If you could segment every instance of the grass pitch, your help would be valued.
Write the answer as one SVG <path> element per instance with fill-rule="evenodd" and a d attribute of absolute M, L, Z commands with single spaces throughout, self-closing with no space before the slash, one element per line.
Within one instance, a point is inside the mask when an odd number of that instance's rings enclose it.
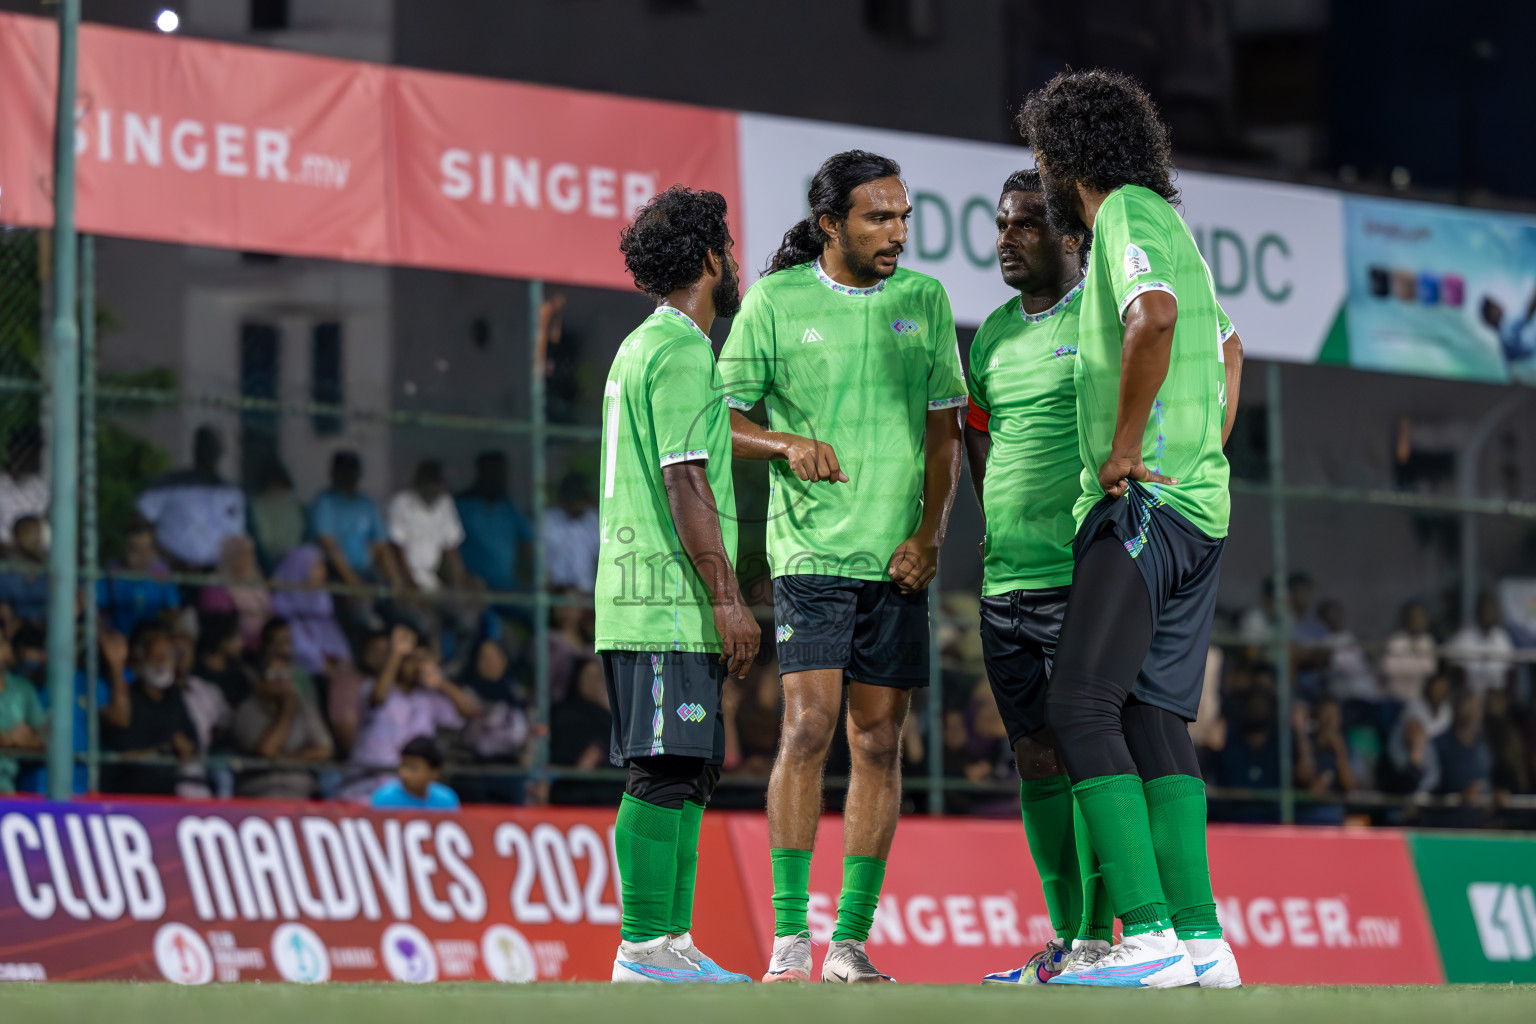
<path fill-rule="evenodd" d="M 312 987 L 250 983 L 187 989 L 167 984 L 53 983 L 0 985 L 0 1019 L 7 1024 L 310 1024 L 530 1024 L 545 1021 L 592 1021 L 601 1024 L 809 1024 L 899 1024 L 908 1020 L 941 1024 L 1021 1023 L 1035 1014 L 1082 1024 L 1116 1018 L 1140 1024 L 1324 1024 L 1328 1022 L 1411 1024 L 1536 1021 L 1536 987 L 1480 986 L 1389 988 L 1298 988 L 1256 987 L 1224 992 L 1180 991 L 1134 992 L 1038 987 L 1011 989 L 953 986 L 659 986 L 588 984 L 495 985 L 491 984 L 331 984 Z"/>

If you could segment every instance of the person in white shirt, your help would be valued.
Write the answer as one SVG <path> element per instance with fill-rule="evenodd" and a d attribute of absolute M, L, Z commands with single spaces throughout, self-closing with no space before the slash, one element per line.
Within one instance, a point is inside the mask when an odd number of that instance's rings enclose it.
<path fill-rule="evenodd" d="M 1424 684 L 1434 672 L 1437 664 L 1436 641 L 1429 629 L 1428 613 L 1422 602 L 1412 601 L 1404 606 L 1401 612 L 1399 629 L 1388 636 L 1381 664 L 1387 697 L 1405 703 L 1418 699 L 1424 690 Z"/>
<path fill-rule="evenodd" d="M 18 431 L 12 434 L 5 470 L 0 473 L 0 546 L 9 547 L 13 542 L 13 529 L 16 521 L 26 516 L 45 518 L 49 505 L 49 484 L 41 472 L 41 448 L 34 431 Z M 18 434 L 32 434 L 32 437 L 18 437 Z"/>
<path fill-rule="evenodd" d="M 589 495 L 586 478 L 572 471 L 561 480 L 558 492 L 558 504 L 546 511 L 542 525 L 543 540 L 546 547 L 547 585 L 552 589 L 565 587 L 589 594 L 594 591 L 600 542 L 600 524 L 597 510 Z"/>
<path fill-rule="evenodd" d="M 454 502 L 445 485 L 441 463 L 436 460 L 424 460 L 417 465 L 411 488 L 398 493 L 389 503 L 387 516 L 390 538 L 400 549 L 412 583 L 423 593 L 434 593 L 442 587 L 442 572 L 446 568 L 449 583 L 457 589 L 468 585 L 469 578 L 459 553 L 465 534 Z"/>
<path fill-rule="evenodd" d="M 1381 695 L 1374 672 L 1358 640 L 1345 624 L 1343 605 L 1336 600 L 1324 601 L 1320 608 L 1320 617 L 1328 630 L 1324 643 L 1329 650 L 1328 677 L 1328 693 L 1336 700 L 1374 702 L 1379 700 Z"/>
<path fill-rule="evenodd" d="M 1480 695 L 1490 690 L 1502 690 L 1506 688 L 1513 663 L 1514 646 L 1510 635 L 1501 623 L 1502 619 L 1497 601 L 1491 594 L 1485 594 L 1478 599 L 1475 622 L 1465 625 L 1449 640 L 1447 659 L 1465 671 L 1468 690 Z"/>
<path fill-rule="evenodd" d="M 229 536 L 244 535 L 246 528 L 245 496 L 239 488 L 221 478 L 217 471 L 224 450 L 219 435 L 211 426 L 202 426 L 194 434 L 194 463 L 191 468 L 167 474 L 151 484 L 136 501 L 135 510 L 154 527 L 157 547 L 178 567 L 193 569 L 210 569 L 216 565 L 224 542 Z"/>

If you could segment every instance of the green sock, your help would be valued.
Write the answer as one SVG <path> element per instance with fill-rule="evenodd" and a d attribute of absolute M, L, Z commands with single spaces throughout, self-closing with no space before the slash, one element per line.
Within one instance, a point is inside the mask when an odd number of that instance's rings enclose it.
<path fill-rule="evenodd" d="M 1076 843 L 1074 838 L 1073 801 L 1069 779 L 1064 775 L 1042 779 L 1022 780 L 1020 784 L 1021 811 L 1029 847 L 1040 878 L 1049 915 L 1058 937 L 1070 939 L 1082 918 L 1083 906 L 1083 887 L 1078 868 Z"/>
<path fill-rule="evenodd" d="M 811 851 L 783 848 L 770 849 L 773 883 L 773 899 L 776 937 L 808 933 L 807 916 Z"/>
<path fill-rule="evenodd" d="M 1112 942 L 1114 915 L 1112 904 L 1105 886 L 1097 855 L 1094 851 L 1079 803 L 1073 799 L 1074 834 L 1079 870 L 1082 881 L 1083 910 L 1080 924 L 1075 938 Z"/>
<path fill-rule="evenodd" d="M 1147 782 L 1144 787 L 1152 838 L 1162 883 L 1175 929 L 1181 939 L 1216 939 L 1222 937 L 1210 881 L 1207 853 L 1205 785 L 1201 779 L 1185 775 L 1173 775 Z"/>
<path fill-rule="evenodd" d="M 681 934 L 691 930 L 694 899 L 699 853 L 698 849 L 704 805 L 686 799 L 681 810 L 677 841 L 675 880 L 668 933 Z"/>
<path fill-rule="evenodd" d="M 1133 775 L 1113 775 L 1093 778 L 1076 784 L 1074 791 L 1087 826 L 1092 846 L 1099 858 L 1101 873 L 1115 912 L 1121 918 L 1126 936 L 1171 927 L 1165 898 L 1161 888 L 1148 820 L 1145 796 L 1140 778 Z"/>
<path fill-rule="evenodd" d="M 847 940 L 866 941 L 877 906 L 886 868 L 886 860 L 872 857 L 845 857 L 843 886 L 839 901 L 836 927 L 832 937 L 832 941 Z"/>
<path fill-rule="evenodd" d="M 654 805 L 624 793 L 617 818 L 614 840 L 622 893 L 621 938 L 632 943 L 648 941 L 668 934 L 678 867 L 676 862 L 681 811 Z"/>

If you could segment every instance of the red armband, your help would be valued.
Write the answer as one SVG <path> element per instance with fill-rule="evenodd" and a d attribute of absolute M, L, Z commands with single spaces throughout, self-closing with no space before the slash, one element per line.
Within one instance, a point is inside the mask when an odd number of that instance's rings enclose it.
<path fill-rule="evenodd" d="M 973 429 L 983 432 L 989 432 L 989 413 L 979 408 L 972 399 L 968 399 L 968 408 L 966 418 L 966 424 Z"/>

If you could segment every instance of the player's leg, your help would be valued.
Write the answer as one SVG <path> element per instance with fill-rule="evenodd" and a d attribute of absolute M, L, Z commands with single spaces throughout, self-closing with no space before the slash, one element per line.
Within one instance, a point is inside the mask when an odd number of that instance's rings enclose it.
<path fill-rule="evenodd" d="M 1173 930 L 1158 873 L 1142 783 L 1124 737 L 1120 714 L 1151 644 L 1153 627 L 1151 601 L 1147 586 L 1122 542 L 1107 529 L 1090 539 L 1076 565 L 1073 588 L 1060 637 L 1047 703 L 1047 712 L 1111 900 L 1124 925 L 1125 941 L 1114 953 L 1080 972 L 1062 975 L 1052 983 L 1112 984 L 1141 987 L 1193 984 L 1196 978 Z"/>

